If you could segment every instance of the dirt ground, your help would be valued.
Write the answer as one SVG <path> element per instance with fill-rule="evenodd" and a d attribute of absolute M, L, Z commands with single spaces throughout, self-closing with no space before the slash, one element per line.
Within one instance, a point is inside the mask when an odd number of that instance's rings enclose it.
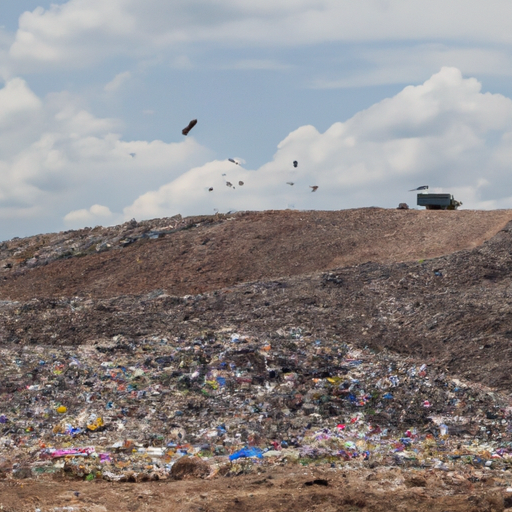
<path fill-rule="evenodd" d="M 57 244 L 63 240 L 63 234 L 46 235 L 38 242 L 34 236 L 27 249 L 15 256 L 10 253 L 27 239 L 5 243 L 12 250 L 0 253 L 0 263 L 14 264 L 14 268 L 0 269 L 0 300 L 29 300 L 35 297 L 82 297 L 103 298 L 121 295 L 136 295 L 162 288 L 169 295 L 181 295 L 203 293 L 245 282 L 297 276 L 339 267 L 345 267 L 370 261 L 383 264 L 433 258 L 478 246 L 493 236 L 512 219 L 512 210 L 478 211 L 463 210 L 459 211 L 393 210 L 377 208 L 364 208 L 351 210 L 302 212 L 290 211 L 243 212 L 228 216 L 216 216 L 199 218 L 184 229 L 154 240 L 143 239 L 124 248 L 53 261 L 47 265 L 34 268 L 23 266 L 24 260 L 34 256 L 43 245 Z M 76 238 L 96 233 L 106 236 L 116 228 L 98 228 L 89 232 L 76 232 Z"/>
<path fill-rule="evenodd" d="M 187 512 L 251 512 L 258 510 L 269 512 L 356 512 L 360 511 L 385 512 L 399 511 L 438 512 L 499 512 L 512 509 L 512 492 L 506 492 L 510 481 L 499 474 L 469 471 L 452 472 L 395 468 L 335 469 L 320 467 L 295 467 L 263 469 L 261 473 L 209 480 L 193 480 L 114 484 L 103 481 L 30 480 L 0 481 L 0 510 L 7 512 L 59 511 L 66 512 L 138 512 L 152 511 Z"/>

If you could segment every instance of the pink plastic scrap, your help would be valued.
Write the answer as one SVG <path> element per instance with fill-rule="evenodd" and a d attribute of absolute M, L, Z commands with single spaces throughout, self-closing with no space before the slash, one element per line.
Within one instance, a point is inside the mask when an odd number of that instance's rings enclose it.
<path fill-rule="evenodd" d="M 82 448 L 77 448 L 59 449 L 52 452 L 51 455 L 54 459 L 55 458 L 70 456 L 87 456 L 95 452 L 95 447 L 84 447 Z"/>
<path fill-rule="evenodd" d="M 109 453 L 101 453 L 99 454 L 100 462 L 102 463 L 111 462 L 112 460 L 112 459 Z"/>

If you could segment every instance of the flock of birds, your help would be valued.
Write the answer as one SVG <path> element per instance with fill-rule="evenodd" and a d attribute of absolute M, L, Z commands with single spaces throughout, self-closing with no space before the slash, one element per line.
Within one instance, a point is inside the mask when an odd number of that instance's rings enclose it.
<path fill-rule="evenodd" d="M 182 131 L 183 136 L 187 136 L 190 131 L 197 123 L 197 119 L 193 119 Z M 236 165 L 240 165 L 240 162 L 232 158 L 228 158 L 228 161 Z M 310 186 L 311 192 L 315 192 L 319 188 L 316 184 L 312 186 Z M 233 189 L 236 187 L 230 182 L 226 180 L 226 186 Z M 298 161 L 294 159 L 293 163 L 293 167 L 296 168 L 298 167 Z M 241 181 L 237 181 L 239 186 L 243 186 L 245 182 Z M 288 185 L 293 186 L 295 183 L 291 181 L 285 183 Z M 207 191 L 211 192 L 214 190 L 213 187 L 209 187 Z M 226 174 L 221 175 L 226 177 Z"/>
<path fill-rule="evenodd" d="M 189 123 L 182 131 L 183 136 L 187 136 L 190 131 L 197 123 L 197 119 L 192 119 Z M 429 186 L 428 185 L 424 185 L 408 191 L 413 191 L 428 190 Z M 228 161 L 236 165 L 240 165 L 240 162 L 232 158 L 228 158 Z M 317 185 L 309 186 L 312 189 L 311 192 L 315 192 L 319 188 Z M 226 180 L 226 185 L 230 188 L 235 188 L 233 184 Z M 296 168 L 298 167 L 298 161 L 294 159 L 293 163 L 293 167 Z M 241 181 L 237 181 L 239 186 L 243 186 L 245 182 Z M 295 182 L 289 181 L 285 184 L 293 186 Z M 211 192 L 214 190 L 213 187 L 209 187 L 207 191 Z M 226 177 L 226 174 L 221 175 Z M 135 156 L 134 153 L 130 155 Z"/>

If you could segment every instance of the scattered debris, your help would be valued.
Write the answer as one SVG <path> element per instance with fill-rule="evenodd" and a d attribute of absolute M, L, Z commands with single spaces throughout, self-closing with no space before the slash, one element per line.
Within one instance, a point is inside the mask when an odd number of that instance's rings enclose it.
<path fill-rule="evenodd" d="M 189 124 L 182 130 L 182 134 L 186 136 L 187 136 L 190 131 L 197 123 L 197 119 L 192 119 Z"/>

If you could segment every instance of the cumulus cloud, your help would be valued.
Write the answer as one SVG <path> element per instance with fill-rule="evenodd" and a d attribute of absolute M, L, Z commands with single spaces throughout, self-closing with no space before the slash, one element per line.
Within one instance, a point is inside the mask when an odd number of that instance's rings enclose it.
<path fill-rule="evenodd" d="M 290 203 L 301 209 L 336 209 L 367 206 L 396 207 L 400 201 L 415 205 L 415 195 L 406 191 L 419 185 L 428 184 L 436 190 L 451 192 L 469 208 L 507 207 L 512 205 L 512 190 L 509 186 L 512 155 L 512 100 L 501 95 L 481 92 L 481 85 L 475 78 L 464 78 L 457 68 L 444 68 L 419 86 L 408 86 L 395 96 L 384 100 L 357 114 L 347 121 L 335 123 L 323 134 L 312 126 L 303 126 L 291 133 L 280 143 L 272 161 L 253 171 L 218 161 L 194 168 L 160 188 L 143 194 L 123 211 L 126 218 L 145 218 L 179 213 L 186 214 L 212 213 L 215 208 L 221 211 L 277 208 L 286 208 Z M 239 180 L 244 182 L 244 186 L 226 187 L 226 180 L 235 185 Z M 319 187 L 314 195 L 309 187 L 315 185 Z M 293 160 L 299 161 L 296 169 L 292 164 Z"/>
<path fill-rule="evenodd" d="M 79 101 L 68 93 L 52 94 L 43 99 L 34 94 L 23 79 L 15 78 L 6 83 L 0 91 L 0 220 L 2 237 L 34 233 L 38 230 L 61 229 L 65 217 L 65 225 L 78 225 L 82 221 L 97 218 L 98 223 L 116 221 L 115 214 L 145 191 L 178 177 L 190 168 L 211 158 L 211 152 L 197 143 L 191 136 L 181 142 L 168 143 L 158 140 L 148 141 L 142 140 L 124 141 L 118 131 L 121 127 L 116 120 L 97 117 L 81 106 Z M 16 222 L 2 223 L 1 219 L 16 219 Z"/>
<path fill-rule="evenodd" d="M 48 9 L 38 8 L 21 16 L 18 30 L 10 50 L 10 56 L 16 63 L 28 63 L 27 69 L 37 65 L 50 65 L 83 66 L 114 55 L 141 56 L 164 50 L 172 53 L 183 45 L 200 42 L 241 43 L 262 46 L 287 46 L 339 41 L 345 42 L 451 40 L 477 41 L 481 43 L 511 43 L 512 39 L 509 27 L 509 0 L 490 0 L 484 3 L 477 0 L 453 0 L 449 2 L 433 0 L 427 3 L 416 0 L 403 1 L 397 0 L 270 0 L 255 2 L 247 0 L 190 1 L 146 0 L 69 0 L 61 5 L 53 5 Z"/>
<path fill-rule="evenodd" d="M 121 220 L 121 216 L 113 214 L 108 207 L 96 204 L 87 209 L 74 210 L 65 215 L 64 222 L 68 227 L 75 228 L 79 228 L 88 225 L 109 225 Z"/>
<path fill-rule="evenodd" d="M 81 66 L 89 64 L 103 53 L 107 56 L 123 53 L 123 43 L 130 39 L 136 28 L 136 21 L 127 8 L 129 2 L 122 0 L 113 0 L 105 3 L 100 0 L 71 0 L 63 4 L 52 4 L 48 10 L 38 6 L 33 12 L 26 11 L 19 17 L 19 27 L 9 53 L 11 58 L 18 61 L 38 62 L 43 65 L 62 64 Z"/>
<path fill-rule="evenodd" d="M 468 208 L 512 207 L 512 190 L 509 186 L 512 155 L 512 100 L 499 94 L 482 93 L 481 85 L 475 78 L 464 78 L 457 68 L 443 68 L 422 84 L 406 87 L 394 96 L 383 100 L 343 122 L 336 122 L 322 134 L 312 125 L 300 126 L 279 143 L 273 159 L 255 170 L 224 160 L 211 160 L 211 152 L 197 143 L 191 135 L 179 143 L 167 144 L 161 141 L 124 141 L 118 133 L 116 120 L 96 117 L 64 93 L 40 99 L 19 78 L 9 82 L 0 91 L 0 103 L 15 105 L 0 120 L 0 141 L 16 129 L 26 144 L 0 147 L 0 219 L 13 219 L 37 233 L 39 221 L 48 226 L 77 227 L 94 224 L 111 224 L 134 218 L 138 220 L 173 215 L 211 214 L 215 211 L 281 209 L 292 205 L 299 209 L 337 209 L 370 206 L 395 207 L 402 201 L 414 206 L 416 197 L 409 189 L 426 184 L 436 191 L 452 192 Z"/>

